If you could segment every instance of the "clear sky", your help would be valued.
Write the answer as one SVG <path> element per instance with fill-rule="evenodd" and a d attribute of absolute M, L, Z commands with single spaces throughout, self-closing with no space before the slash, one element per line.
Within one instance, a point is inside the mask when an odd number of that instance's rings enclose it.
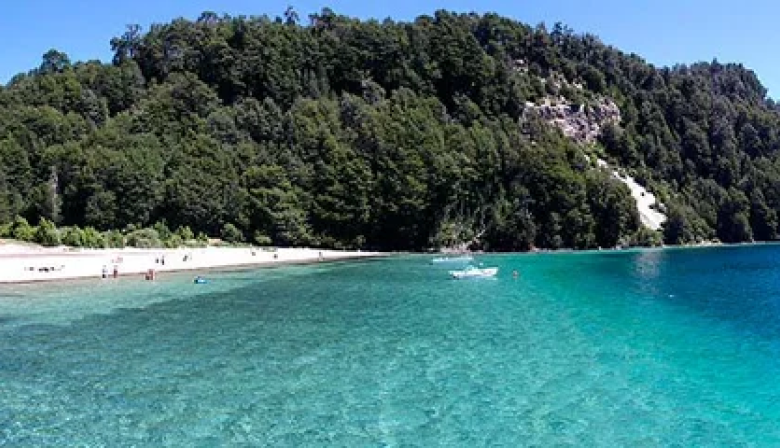
<path fill-rule="evenodd" d="M 564 22 L 579 32 L 590 32 L 599 36 L 605 42 L 628 52 L 635 52 L 656 65 L 666 65 L 716 59 L 722 62 L 740 62 L 756 72 L 773 97 L 780 98 L 780 62 L 776 49 L 780 39 L 780 1 L 774 0 L 519 0 L 450 0 L 446 2 L 427 0 L 334 0 L 327 2 L 312 0 L 137 0 L 128 1 L 91 0 L 6 0 L 0 13 L 0 83 L 5 83 L 15 74 L 39 66 L 42 53 L 54 48 L 69 54 L 73 61 L 93 59 L 111 60 L 110 38 L 121 34 L 127 24 L 138 23 L 146 29 L 151 23 L 167 22 L 176 17 L 196 18 L 203 11 L 233 14 L 280 16 L 288 5 L 294 6 L 302 18 L 328 5 L 337 13 L 360 17 L 411 19 L 420 14 L 430 14 L 439 9 L 482 12 L 493 11 L 530 24 Z"/>

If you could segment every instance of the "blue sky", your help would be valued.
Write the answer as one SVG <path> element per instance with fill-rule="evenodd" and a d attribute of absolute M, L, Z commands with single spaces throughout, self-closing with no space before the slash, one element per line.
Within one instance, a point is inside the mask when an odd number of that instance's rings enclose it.
<path fill-rule="evenodd" d="M 780 2 L 768 0 L 744 0 L 740 2 L 720 0 L 601 0 L 484 0 L 436 2 L 429 0 L 334 0 L 330 2 L 279 0 L 138 0 L 121 2 L 89 0 L 7 0 L 0 15 L 0 83 L 5 83 L 16 73 L 28 70 L 40 64 L 41 55 L 51 48 L 66 52 L 73 60 L 110 59 L 110 38 L 121 34 L 127 24 L 138 23 L 146 28 L 152 23 L 166 22 L 176 17 L 196 18 L 201 12 L 207 10 L 234 15 L 280 15 L 288 5 L 294 6 L 302 17 L 327 5 L 338 13 L 361 17 L 408 19 L 440 9 L 483 12 L 492 11 L 532 24 L 564 22 L 579 32 L 586 31 L 600 36 L 604 42 L 629 52 L 635 52 L 654 64 L 661 65 L 717 59 L 722 62 L 740 62 L 756 72 L 773 97 L 780 98 L 780 60 L 775 49 L 780 38 L 777 19 L 780 15 Z"/>

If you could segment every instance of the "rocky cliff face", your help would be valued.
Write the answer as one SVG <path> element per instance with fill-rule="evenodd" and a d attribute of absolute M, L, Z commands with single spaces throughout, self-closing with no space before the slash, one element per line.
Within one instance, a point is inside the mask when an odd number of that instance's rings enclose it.
<path fill-rule="evenodd" d="M 609 124 L 619 124 L 621 120 L 621 114 L 619 108 L 611 99 L 601 98 L 586 105 L 577 105 L 562 97 L 548 97 L 540 104 L 527 102 L 525 113 L 534 113 L 548 123 L 560 129 L 564 135 L 582 144 L 590 144 L 596 142 L 604 127 Z M 614 177 L 628 186 L 636 202 L 641 221 L 645 227 L 657 231 L 661 229 L 666 217 L 658 208 L 663 209 L 663 204 L 657 201 L 654 195 L 639 184 L 630 176 L 623 176 L 617 171 L 608 166 L 606 162 L 598 159 L 598 166 L 603 169 L 608 169 Z"/>
<path fill-rule="evenodd" d="M 526 103 L 525 113 L 535 113 L 544 120 L 560 129 L 564 134 L 580 143 L 587 144 L 595 142 L 607 124 L 618 124 L 621 120 L 621 114 L 619 108 L 611 99 L 601 98 L 586 105 L 572 103 L 564 97 L 548 97 L 540 104 L 530 102 Z"/>

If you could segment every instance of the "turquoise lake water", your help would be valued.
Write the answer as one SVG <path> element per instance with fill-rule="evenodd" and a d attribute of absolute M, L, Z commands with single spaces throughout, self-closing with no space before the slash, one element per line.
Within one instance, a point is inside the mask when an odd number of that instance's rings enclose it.
<path fill-rule="evenodd" d="M 134 279 L 0 287 L 0 446 L 290 446 L 389 447 L 432 446 L 660 446 L 699 447 L 780 446 L 780 246 L 624 252 L 482 256 L 479 261 L 502 268 L 496 280 L 448 280 L 446 267 L 428 264 L 432 257 L 416 256 L 373 261 L 209 274 L 209 285 L 193 285 L 191 275 L 172 276 L 151 284 Z M 511 278 L 513 268 L 522 271 L 519 279 Z"/>

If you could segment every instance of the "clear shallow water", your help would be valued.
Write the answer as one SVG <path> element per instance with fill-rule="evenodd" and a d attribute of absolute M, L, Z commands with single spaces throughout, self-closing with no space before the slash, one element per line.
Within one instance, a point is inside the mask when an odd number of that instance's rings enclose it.
<path fill-rule="evenodd" d="M 447 267 L 427 265 L 431 257 L 411 257 L 379 261 L 214 274 L 210 285 L 192 285 L 190 275 L 170 278 L 152 284 L 134 280 L 0 287 L 0 446 L 667 446 L 779 446 L 780 438 L 780 246 L 761 246 L 744 248 L 479 257 L 481 261 L 503 268 L 496 280 L 453 281 L 446 278 Z M 523 272 L 520 279 L 511 279 L 512 268 Z"/>

